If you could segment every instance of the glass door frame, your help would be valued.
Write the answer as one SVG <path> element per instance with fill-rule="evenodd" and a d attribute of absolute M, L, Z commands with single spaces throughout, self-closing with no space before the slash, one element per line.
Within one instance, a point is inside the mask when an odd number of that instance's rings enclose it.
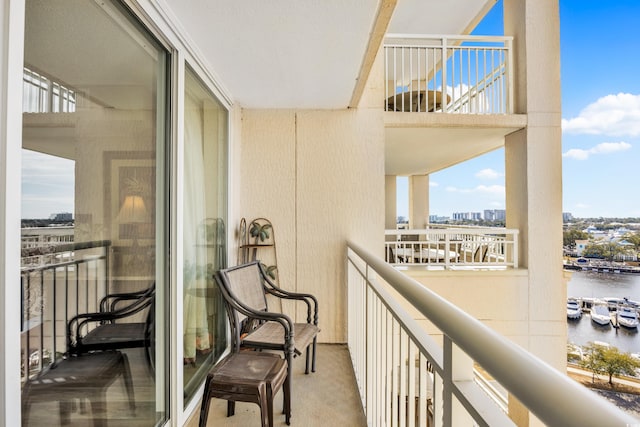
<path fill-rule="evenodd" d="M 182 222 L 181 201 L 184 116 L 184 73 L 185 61 L 228 111 L 227 174 L 227 218 L 234 219 L 230 190 L 233 186 L 232 159 L 234 111 L 231 98 L 199 58 L 197 51 L 187 44 L 189 40 L 161 7 L 148 0 L 120 0 L 169 53 L 168 102 L 166 118 L 165 189 L 169 193 L 164 211 L 165 254 L 169 261 L 163 266 L 168 289 L 164 296 L 171 302 L 165 305 L 170 308 L 168 332 L 169 377 L 165 379 L 168 425 L 184 425 L 196 411 L 199 398 L 193 399 L 189 407 L 183 408 L 182 360 L 178 353 L 182 347 L 182 269 L 181 226 Z M 0 299 L 3 303 L 0 318 L 0 382 L 3 386 L 3 397 L 0 401 L 0 422 L 13 426 L 21 417 L 19 368 L 20 362 L 19 305 L 14 303 L 20 299 L 20 286 L 5 286 L 17 282 L 20 274 L 20 253 L 16 249 L 20 244 L 21 190 L 14 177 L 21 176 L 22 122 L 22 93 L 25 5 L 25 0 L 0 0 L 0 19 L 7 24 L 0 35 L 0 185 L 3 191 L 0 197 L 0 240 L 3 254 L 0 258 L 1 284 Z M 234 249 L 231 233 L 227 233 L 227 256 L 231 255 Z"/>

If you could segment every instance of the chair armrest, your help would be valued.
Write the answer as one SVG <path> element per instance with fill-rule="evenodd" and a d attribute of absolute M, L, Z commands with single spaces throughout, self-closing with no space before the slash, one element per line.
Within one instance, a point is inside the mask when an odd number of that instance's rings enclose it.
<path fill-rule="evenodd" d="M 103 297 L 100 302 L 100 311 L 103 312 L 111 311 L 115 311 L 118 304 L 123 301 L 127 301 L 134 300 L 154 295 L 155 291 L 155 282 L 149 288 L 138 291 L 125 293 L 116 293 L 108 294 Z"/>
<path fill-rule="evenodd" d="M 145 309 L 153 303 L 153 297 L 149 298 L 139 299 L 135 302 L 123 308 L 111 311 L 102 312 L 84 313 L 79 314 L 71 318 L 67 325 L 66 337 L 67 341 L 67 351 L 74 348 L 82 336 L 82 330 L 91 323 L 98 322 L 102 324 L 131 316 Z"/>
<path fill-rule="evenodd" d="M 312 323 L 316 326 L 318 323 L 318 303 L 316 297 L 311 294 L 294 292 L 285 290 L 277 286 L 268 276 L 264 270 L 262 264 L 258 264 L 265 284 L 264 288 L 266 292 L 277 297 L 285 299 L 298 300 L 305 302 L 307 306 L 307 323 Z"/>

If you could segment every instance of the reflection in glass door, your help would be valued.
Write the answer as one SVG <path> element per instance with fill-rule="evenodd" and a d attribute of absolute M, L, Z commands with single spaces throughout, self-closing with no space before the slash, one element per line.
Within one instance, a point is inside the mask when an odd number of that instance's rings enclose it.
<path fill-rule="evenodd" d="M 166 94 L 168 53 L 117 2 L 84 0 L 26 0 L 23 97 L 22 250 L 21 268 L 21 368 L 23 412 L 24 425 L 58 425 L 68 421 L 73 425 L 153 425 L 167 419 L 166 364 L 167 344 L 156 337 L 166 337 L 164 260 L 166 204 L 165 172 L 167 99 Z"/>
<path fill-rule="evenodd" d="M 214 280 L 215 272 L 226 267 L 227 199 L 226 195 L 227 181 L 227 133 L 228 112 L 196 77 L 193 71 L 187 68 L 185 74 L 185 101 L 184 166 L 183 241 L 184 261 L 183 272 L 184 294 L 183 342 L 185 402 L 187 404 L 203 381 L 209 369 L 226 348 L 226 328 L 224 307 Z"/>

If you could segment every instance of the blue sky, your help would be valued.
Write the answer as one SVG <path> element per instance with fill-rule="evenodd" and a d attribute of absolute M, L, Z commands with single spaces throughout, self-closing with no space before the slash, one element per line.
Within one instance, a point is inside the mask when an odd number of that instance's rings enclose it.
<path fill-rule="evenodd" d="M 563 122 L 563 211 L 570 212 L 576 217 L 640 217 L 640 193 L 637 169 L 640 165 L 640 78 L 635 77 L 640 74 L 640 0 L 560 0 L 562 112 Z M 454 212 L 481 212 L 487 209 L 504 209 L 504 150 L 498 150 L 430 176 L 430 214 L 449 216 Z M 23 176 L 23 218 L 47 217 L 52 213 L 73 211 L 73 162 L 35 153 L 25 153 Z M 502 5 L 500 1 L 476 30 L 476 34 L 494 35 L 502 33 Z M 398 215 L 408 216 L 408 200 L 406 184 L 398 187 Z M 45 199 L 40 195 L 44 182 L 47 188 Z"/>
<path fill-rule="evenodd" d="M 563 212 L 570 212 L 576 217 L 640 217 L 640 180 L 637 170 L 640 166 L 640 77 L 640 6 L 640 0 L 598 1 L 594 0 L 560 0 L 561 78 L 563 131 L 562 142 L 563 164 Z M 430 210 L 432 215 L 449 216 L 454 212 L 481 212 L 487 209 L 504 209 L 504 151 L 500 149 L 430 176 Z M 476 29 L 475 34 L 493 35 L 502 34 L 502 5 L 500 1 Z M 398 215 L 406 216 L 408 212 L 408 199 L 405 184 L 398 187 Z"/>

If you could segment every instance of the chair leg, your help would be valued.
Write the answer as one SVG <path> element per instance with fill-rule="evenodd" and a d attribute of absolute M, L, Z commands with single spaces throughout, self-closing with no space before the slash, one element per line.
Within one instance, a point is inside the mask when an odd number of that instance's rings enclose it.
<path fill-rule="evenodd" d="M 208 375 L 205 385 L 204 393 L 203 394 L 201 406 L 199 423 L 199 427 L 205 427 L 207 422 L 209 408 L 211 399 L 209 395 L 210 389 L 210 381 L 211 379 Z"/>
<path fill-rule="evenodd" d="M 70 424 L 70 414 L 72 405 L 70 401 L 62 400 L 58 402 L 59 408 L 60 425 L 65 426 Z"/>
<path fill-rule="evenodd" d="M 288 351 L 286 357 L 287 355 L 287 375 L 284 386 L 285 400 L 285 411 L 286 424 L 290 426 L 291 410 L 292 381 L 293 373 L 293 365 L 292 361 L 293 357 L 293 351 Z"/>
<path fill-rule="evenodd" d="M 123 353 L 122 354 L 123 379 L 129 402 L 129 406 L 132 412 L 135 412 L 135 401 L 134 392 L 131 373 L 130 366 L 127 355 Z"/>
<path fill-rule="evenodd" d="M 227 402 L 227 417 L 233 416 L 235 413 L 235 401 L 230 400 L 228 401 Z"/>
<path fill-rule="evenodd" d="M 106 419 L 107 415 L 106 406 L 106 393 L 98 393 L 92 397 L 91 401 L 90 399 L 91 404 L 93 423 L 93 427 L 107 427 L 107 423 Z"/>
<path fill-rule="evenodd" d="M 272 393 L 270 393 L 266 390 L 263 391 L 265 392 L 260 394 L 260 410 L 262 427 L 273 427 L 273 416 Z"/>
<path fill-rule="evenodd" d="M 313 348 L 312 363 L 312 372 L 316 372 L 316 357 L 317 343 L 317 339 L 315 336 L 312 344 Z"/>
<path fill-rule="evenodd" d="M 291 410 L 291 395 L 290 393 L 291 389 L 290 385 L 292 381 L 288 375 L 283 385 L 283 401 L 284 409 L 286 424 L 290 426 Z"/>
<path fill-rule="evenodd" d="M 311 345 L 308 345 L 305 352 L 306 353 L 305 362 L 305 374 L 309 374 L 310 368 L 310 351 Z"/>

